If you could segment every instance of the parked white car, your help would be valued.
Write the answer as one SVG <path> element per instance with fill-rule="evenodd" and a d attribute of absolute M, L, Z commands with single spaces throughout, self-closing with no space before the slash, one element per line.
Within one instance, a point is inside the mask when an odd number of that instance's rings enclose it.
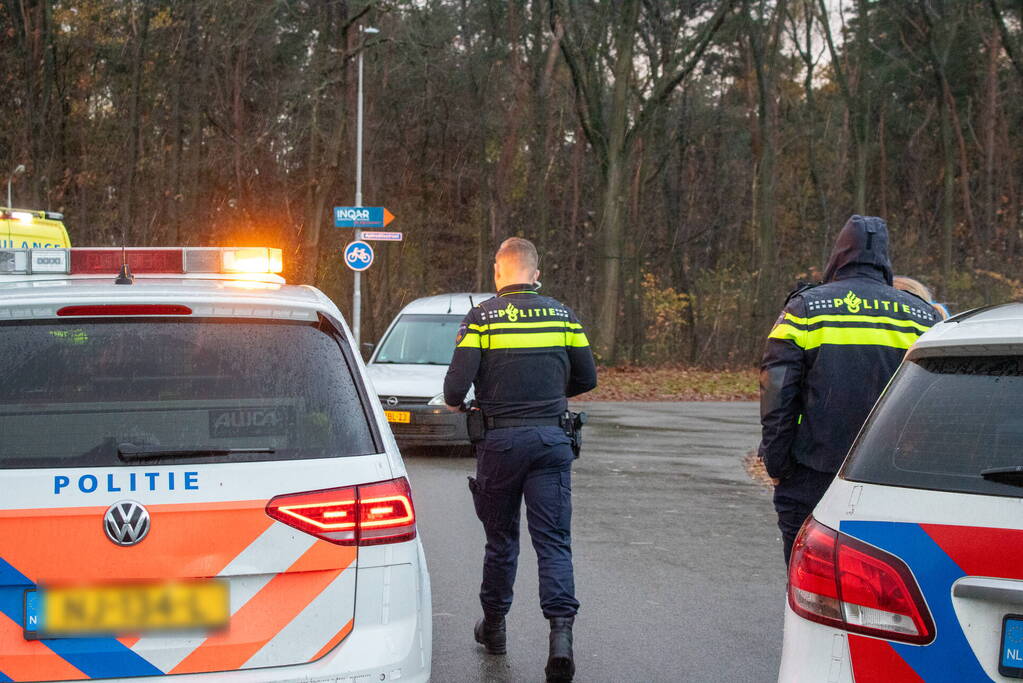
<path fill-rule="evenodd" d="M 391 323 L 371 356 L 367 369 L 396 439 L 401 445 L 416 446 L 439 445 L 468 445 L 464 414 L 449 412 L 444 405 L 443 382 L 454 351 L 456 335 L 461 322 L 471 308 L 482 301 L 494 297 L 493 293 L 450 293 L 417 299 L 405 306 Z"/>

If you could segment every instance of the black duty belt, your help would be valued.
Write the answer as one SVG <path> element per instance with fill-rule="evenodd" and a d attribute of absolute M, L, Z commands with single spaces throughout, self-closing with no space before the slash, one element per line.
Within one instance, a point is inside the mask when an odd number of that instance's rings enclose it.
<path fill-rule="evenodd" d="M 486 429 L 495 429 L 515 427 L 536 426 L 561 426 L 561 416 L 553 416 L 551 417 L 535 417 L 531 418 L 523 417 L 485 417 Z"/>

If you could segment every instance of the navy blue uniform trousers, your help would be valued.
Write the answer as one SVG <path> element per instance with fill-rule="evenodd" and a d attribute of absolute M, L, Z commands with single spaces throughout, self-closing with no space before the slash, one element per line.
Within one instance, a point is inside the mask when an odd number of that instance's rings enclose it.
<path fill-rule="evenodd" d="M 556 426 L 501 428 L 488 431 L 484 440 L 476 444 L 477 476 L 470 483 L 476 512 L 487 534 L 480 599 L 484 612 L 505 615 L 511 607 L 519 550 L 520 507 L 525 499 L 528 529 L 538 560 L 540 604 L 545 618 L 574 616 L 579 605 L 575 597 L 571 545 L 571 467 L 573 456 L 569 439 L 561 428 Z"/>
<path fill-rule="evenodd" d="M 795 539 L 804 522 L 812 513 L 835 477 L 835 473 L 822 472 L 798 463 L 793 463 L 792 472 L 775 487 L 773 501 L 778 517 L 778 527 L 782 534 L 784 559 L 788 566 Z"/>

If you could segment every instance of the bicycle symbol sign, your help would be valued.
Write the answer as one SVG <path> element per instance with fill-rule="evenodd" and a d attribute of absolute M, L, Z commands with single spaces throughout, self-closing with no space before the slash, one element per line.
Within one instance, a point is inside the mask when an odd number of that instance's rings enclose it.
<path fill-rule="evenodd" d="M 363 271 L 369 268 L 373 261 L 374 257 L 373 249 L 368 243 L 361 241 L 353 241 L 346 246 L 343 253 L 345 264 L 351 269 L 355 271 Z"/>

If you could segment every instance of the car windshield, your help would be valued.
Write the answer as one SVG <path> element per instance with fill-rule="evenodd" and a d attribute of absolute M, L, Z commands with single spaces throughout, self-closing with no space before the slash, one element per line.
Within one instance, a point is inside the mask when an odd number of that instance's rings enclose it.
<path fill-rule="evenodd" d="M 402 314 L 383 341 L 374 362 L 379 363 L 445 365 L 449 365 L 453 354 L 457 332 L 463 318 L 461 315 L 426 314 Z"/>
<path fill-rule="evenodd" d="M 1023 397 L 1023 356 L 955 357 L 927 358 L 904 363 L 864 428 L 842 472 L 843 477 L 849 480 L 935 490 L 1022 497 L 1021 487 L 984 479 L 981 472 L 989 469 L 1023 466 L 1023 414 L 1019 410 Z"/>
<path fill-rule="evenodd" d="M 196 455 L 171 458 L 167 462 L 301 459 L 375 453 L 367 414 L 347 362 L 335 337 L 312 324 L 196 319 L 172 321 L 114 319 L 110 321 L 3 324 L 0 339 L 5 365 L 4 381 L 0 385 L 0 468 L 125 465 L 117 451 L 185 451 Z"/>

